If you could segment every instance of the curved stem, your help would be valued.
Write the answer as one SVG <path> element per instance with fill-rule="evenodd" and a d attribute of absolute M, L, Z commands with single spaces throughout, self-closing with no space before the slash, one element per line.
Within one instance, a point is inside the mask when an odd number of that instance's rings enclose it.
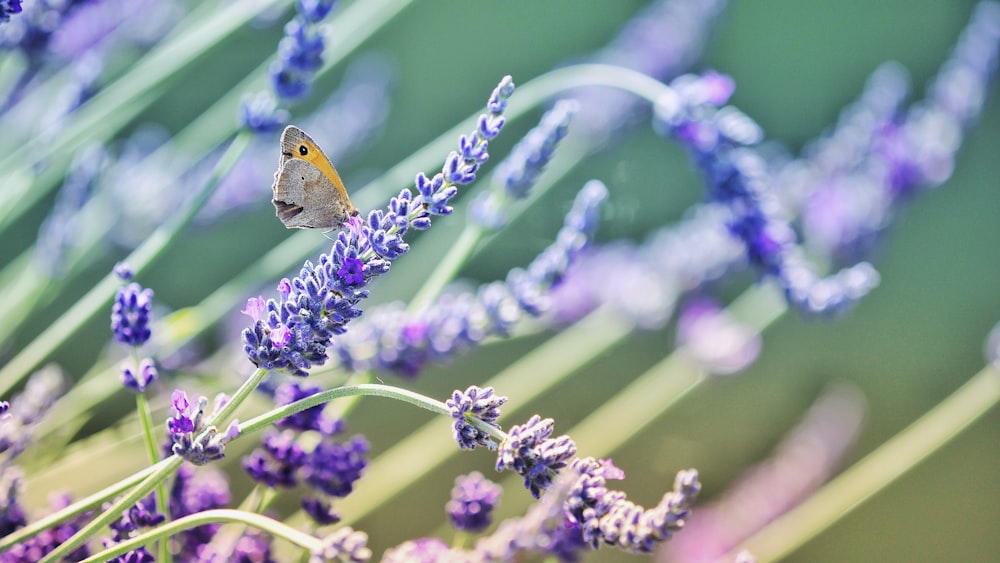
<path fill-rule="evenodd" d="M 749 549 L 759 560 L 776 560 L 785 557 L 850 513 L 878 492 L 884 489 L 940 449 L 1000 402 L 1000 372 L 994 366 L 987 366 L 960 388 L 912 424 L 844 472 L 806 500 L 766 526 L 743 543 L 741 548 Z M 720 560 L 733 560 L 731 554 Z"/>
<path fill-rule="evenodd" d="M 312 552 L 320 550 L 322 544 L 319 539 L 289 526 L 281 522 L 256 513 L 232 509 L 213 509 L 200 512 L 171 521 L 147 532 L 125 541 L 85 559 L 80 563 L 95 563 L 107 560 L 138 548 L 158 539 L 165 542 L 170 536 L 195 527 L 216 523 L 239 523 L 256 528 L 300 546 Z"/>

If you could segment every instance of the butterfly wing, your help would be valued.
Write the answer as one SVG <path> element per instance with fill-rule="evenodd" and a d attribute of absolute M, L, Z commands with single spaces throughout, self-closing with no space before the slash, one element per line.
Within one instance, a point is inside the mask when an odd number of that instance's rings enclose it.
<path fill-rule="evenodd" d="M 350 217 L 358 214 L 358 210 L 352 205 L 348 199 L 339 197 L 337 187 L 323 174 L 321 170 L 307 161 L 296 158 L 286 160 L 275 175 L 275 181 L 272 187 L 273 197 L 272 202 L 276 210 L 276 215 L 287 228 L 311 228 L 336 229 L 341 227 Z"/>
<path fill-rule="evenodd" d="M 280 140 L 281 154 L 279 161 L 279 169 L 288 161 L 292 159 L 301 159 L 307 161 L 316 167 L 330 180 L 341 196 L 349 201 L 349 197 L 345 187 L 339 175 L 329 159 L 314 140 L 301 129 L 293 125 L 288 125 L 283 132 Z"/>

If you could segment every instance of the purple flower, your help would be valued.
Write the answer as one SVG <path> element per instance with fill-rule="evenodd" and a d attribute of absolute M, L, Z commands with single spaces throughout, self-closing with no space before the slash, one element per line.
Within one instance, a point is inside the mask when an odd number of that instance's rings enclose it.
<path fill-rule="evenodd" d="M 256 450 L 243 460 L 243 466 L 252 480 L 272 488 L 282 487 L 289 488 L 296 486 L 298 482 L 297 472 L 306 464 L 306 453 L 297 442 L 297 434 L 289 429 L 282 432 L 268 432 L 262 440 L 263 450 Z"/>
<path fill-rule="evenodd" d="M 69 538 L 81 530 L 91 517 L 91 513 L 86 513 L 48 529 L 31 538 L 16 544 L 3 552 L 0 558 L 4 563 L 32 563 L 36 562 L 62 544 Z M 63 509 L 71 504 L 71 498 L 67 495 L 54 495 L 50 502 L 53 512 Z M 91 553 L 85 544 L 66 556 L 67 560 L 78 561 L 87 558 Z M 6 486 L 5 477 L 0 473 L 0 502 Z M 8 524 L 12 515 L 7 515 L 6 521 L 0 519 L 0 526 Z M 5 530 L 0 530 L 0 534 L 6 535 Z M 5 474 L 10 472 L 11 468 L 4 470 Z M 0 503 L 0 511 L 5 507 Z"/>
<path fill-rule="evenodd" d="M 214 469 L 205 467 L 197 469 L 189 465 L 182 465 L 178 470 L 170 490 L 169 505 L 171 517 L 175 519 L 202 511 L 226 507 L 230 500 L 229 486 L 224 474 Z M 174 536 L 177 556 L 193 557 L 214 538 L 221 525 L 216 523 L 190 528 Z"/>
<path fill-rule="evenodd" d="M 322 66 L 325 41 L 317 25 L 328 15 L 335 3 L 330 0 L 298 0 L 296 4 L 297 15 L 285 26 L 285 35 L 278 45 L 277 58 L 269 70 L 273 90 L 282 102 L 296 101 L 308 96 L 315 75 Z M 279 108 L 278 103 L 269 93 L 244 96 L 239 112 L 241 123 L 256 133 L 264 133 L 276 131 L 288 119 L 288 112 Z"/>
<path fill-rule="evenodd" d="M 333 344 L 343 366 L 356 371 L 373 370 L 392 371 L 405 377 L 417 376 L 429 363 L 445 361 L 465 349 L 476 345 L 489 335 L 505 336 L 520 317 L 520 310 L 537 317 L 549 307 L 548 292 L 562 281 L 563 274 L 590 242 L 596 229 L 599 211 L 607 196 L 606 188 L 598 181 L 590 181 L 580 191 L 554 243 L 545 250 L 525 269 L 515 269 L 510 272 L 505 283 L 495 282 L 481 286 L 476 293 L 446 294 L 416 317 L 407 313 L 398 304 L 377 308 L 366 322 L 358 325 Z"/>
<path fill-rule="evenodd" d="M 453 553 L 449 546 L 443 541 L 437 538 L 421 538 L 407 541 L 385 552 L 380 563 L 401 563 L 447 561 Z"/>
<path fill-rule="evenodd" d="M 473 472 L 465 476 L 459 476 L 455 481 L 455 485 L 451 493 L 451 499 L 446 506 L 446 511 L 452 524 L 457 530 L 469 532 L 480 532 L 488 528 L 492 520 L 492 511 L 498 504 L 502 490 L 501 486 L 488 480 L 480 472 Z"/>
<path fill-rule="evenodd" d="M 709 75 L 705 77 L 682 76 L 673 82 L 672 87 L 657 104 L 656 124 L 661 132 L 668 133 L 688 148 L 693 160 L 707 178 L 709 196 L 727 208 L 730 214 L 727 224 L 730 233 L 744 243 L 749 261 L 761 275 L 775 278 L 784 290 L 789 304 L 808 314 L 833 315 L 844 311 L 874 288 L 878 282 L 878 275 L 870 264 L 860 263 L 826 278 L 820 278 L 804 258 L 804 252 L 797 243 L 794 229 L 782 216 L 776 195 L 770 188 L 767 166 L 762 157 L 745 146 L 760 141 L 761 131 L 749 118 L 733 108 L 713 109 L 720 96 L 715 90 L 719 78 Z"/>
<path fill-rule="evenodd" d="M 278 102 L 270 92 L 263 91 L 255 94 L 245 94 L 241 100 L 238 121 L 256 133 L 272 133 L 277 131 L 291 118 L 288 111 L 279 107 Z"/>
<path fill-rule="evenodd" d="M 496 471 L 513 470 L 524 478 L 524 484 L 535 499 L 539 498 L 541 492 L 549 487 L 554 477 L 576 455 L 576 444 L 566 435 L 554 439 L 550 439 L 554 426 L 553 419 L 542 419 L 537 415 L 533 415 L 526 424 L 512 427 L 507 438 L 499 446 L 496 467 Z"/>
<path fill-rule="evenodd" d="M 482 115 L 476 131 L 460 139 L 461 154 L 453 151 L 449 156 L 442 172 L 429 179 L 423 173 L 416 176 L 417 194 L 406 188 L 391 200 L 387 210 L 372 210 L 366 220 L 352 218 L 345 229 L 340 231 L 329 254 L 322 254 L 316 264 L 306 262 L 298 276 L 290 281 L 290 291 L 278 300 L 268 299 L 262 309 L 258 300 L 246 307 L 255 323 L 243 332 L 244 347 L 249 359 L 260 368 L 270 370 L 286 370 L 295 375 L 306 376 L 310 367 L 327 362 L 327 350 L 334 336 L 344 332 L 348 323 L 363 313 L 358 306 L 369 294 L 366 287 L 375 278 L 389 271 L 390 261 L 410 250 L 403 238 L 409 228 L 425 229 L 430 227 L 432 215 L 448 214 L 452 210 L 447 204 L 457 193 L 456 185 L 474 178 L 479 165 L 487 160 L 486 146 L 503 125 L 503 115 L 491 109 L 491 113 Z M 514 88 L 510 77 L 505 77 L 493 92 L 488 107 L 502 111 Z M 290 334 L 284 336 L 282 345 L 276 345 L 271 332 L 278 327 L 286 327 Z"/>
<path fill-rule="evenodd" d="M 324 537 L 318 550 L 313 553 L 310 559 L 310 563 L 320 563 L 328 561 L 341 561 L 345 563 L 365 563 L 370 560 L 372 553 L 367 546 L 368 537 L 364 532 L 356 531 L 349 527 L 343 527 Z"/>
<path fill-rule="evenodd" d="M 118 290 L 113 304 L 111 318 L 111 329 L 117 342 L 135 347 L 141 346 L 150 338 L 151 334 L 149 327 L 153 293 L 151 289 L 144 289 L 136 283 L 130 283 Z"/>
<path fill-rule="evenodd" d="M 205 412 L 208 402 L 208 398 L 201 396 L 196 406 L 190 403 L 185 392 L 180 390 L 174 390 L 172 397 L 173 416 L 167 421 L 167 427 L 172 443 L 171 452 L 196 465 L 201 465 L 224 458 L 225 443 L 239 435 L 239 425 L 235 419 L 223 434 L 219 434 L 215 425 L 204 425 Z M 218 413 L 229 399 L 221 392 L 216 398 L 213 411 Z"/>
<path fill-rule="evenodd" d="M 575 102 L 568 100 L 561 100 L 543 116 L 538 126 L 533 129 L 512 149 L 511 154 L 498 165 L 492 177 L 493 190 L 479 194 L 470 207 L 470 219 L 486 228 L 497 229 L 506 224 L 506 216 L 503 207 L 508 199 L 523 199 L 528 196 L 539 175 L 553 156 L 560 140 L 567 134 L 569 124 L 577 106 Z"/>
<path fill-rule="evenodd" d="M 305 483 L 331 497 L 346 497 L 353 489 L 353 483 L 359 479 L 368 462 L 367 455 L 370 444 L 361 436 L 355 436 L 348 442 L 342 444 L 329 440 L 321 441 L 309 455 L 302 470 Z"/>
<path fill-rule="evenodd" d="M 280 420 L 276 423 L 276 427 L 304 431 L 314 430 L 325 436 L 332 436 L 343 431 L 344 426 L 343 419 L 335 418 L 324 413 L 326 404 L 320 404 L 291 415 Z M 306 398 L 321 391 L 321 387 L 302 386 L 295 382 L 285 382 L 275 390 L 274 399 L 275 404 L 281 406 Z"/>
<path fill-rule="evenodd" d="M 0 454 L 6 454 L 6 459 L 11 460 L 25 450 L 34 438 L 34 428 L 50 410 L 62 393 L 66 380 L 64 374 L 53 364 L 33 373 L 22 392 L 13 398 L 0 420 Z"/>
<path fill-rule="evenodd" d="M 761 338 L 757 331 L 733 318 L 714 301 L 702 298 L 687 304 L 678 317 L 676 338 L 677 346 L 685 348 L 692 359 L 712 373 L 721 374 L 731 374 L 742 370 L 755 361 L 761 349 Z"/>
<path fill-rule="evenodd" d="M 10 15 L 13 14 L 22 12 L 21 0 L 2 0 L 0 3 L 0 22 L 6 22 L 10 20 Z"/>
<path fill-rule="evenodd" d="M 476 386 L 471 386 L 464 392 L 456 390 L 446 403 L 454 420 L 454 436 L 461 449 L 474 449 L 477 445 L 486 447 L 492 450 L 496 448 L 496 444 L 490 436 L 469 422 L 469 418 L 474 417 L 486 425 L 500 429 L 495 421 L 500 415 L 500 408 L 509 398 L 496 395 L 492 387 L 480 388 Z"/>
<path fill-rule="evenodd" d="M 126 364 L 122 366 L 122 379 L 123 383 L 126 388 L 139 393 L 144 392 L 147 387 L 151 383 L 157 378 L 158 374 L 152 359 L 145 358 L 140 361 L 139 366 L 137 370 Z"/>

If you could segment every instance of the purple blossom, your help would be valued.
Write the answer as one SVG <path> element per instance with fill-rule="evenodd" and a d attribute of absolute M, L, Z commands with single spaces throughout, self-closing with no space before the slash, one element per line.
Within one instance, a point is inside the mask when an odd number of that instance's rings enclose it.
<path fill-rule="evenodd" d="M 685 525 L 684 533 L 662 548 L 669 561 L 715 561 L 744 542 L 747 538 L 806 498 L 838 471 L 841 463 L 857 439 L 865 421 L 866 406 L 863 395 L 854 387 L 838 386 L 826 392 L 815 402 L 801 422 L 787 434 L 767 459 L 743 472 L 729 488 L 718 495 L 707 505 L 701 506 Z"/>
<path fill-rule="evenodd" d="M 498 504 L 502 490 L 501 486 L 488 480 L 480 472 L 473 472 L 467 475 L 456 478 L 450 501 L 446 504 L 446 511 L 453 526 L 458 530 L 469 532 L 481 532 L 490 526 L 492 519 L 492 511 Z"/>
<path fill-rule="evenodd" d="M 138 348 L 152 336 L 149 327 L 153 293 L 151 289 L 144 289 L 136 283 L 130 283 L 118 290 L 113 304 L 111 316 L 111 329 L 117 342 Z"/>
<path fill-rule="evenodd" d="M 64 374 L 53 364 L 33 373 L 22 392 L 11 400 L 6 411 L 0 419 L 0 455 L 5 453 L 8 460 L 15 458 L 27 448 L 34 438 L 35 427 L 51 409 L 62 393 L 66 382 Z"/>
<path fill-rule="evenodd" d="M 259 483 L 272 488 L 282 487 L 289 488 L 296 486 L 298 482 L 297 472 L 303 467 L 306 462 L 307 454 L 297 442 L 297 434 L 289 429 L 281 432 L 268 432 L 262 440 L 263 450 L 256 450 L 243 460 L 243 466 L 250 478 Z"/>
<path fill-rule="evenodd" d="M 295 375 L 306 376 L 309 368 L 326 363 L 327 350 L 334 336 L 345 332 L 347 323 L 361 315 L 360 302 L 368 297 L 367 285 L 375 278 L 389 271 L 390 261 L 410 250 L 403 238 L 409 228 L 429 229 L 431 216 L 451 213 L 447 203 L 457 192 L 456 184 L 472 179 L 478 167 L 487 157 L 486 146 L 504 124 L 502 114 L 492 111 L 482 115 L 476 131 L 459 139 L 463 153 L 451 152 L 442 172 L 429 179 L 421 173 L 416 178 L 417 194 L 406 188 L 390 201 L 387 210 L 372 210 L 366 220 L 352 218 L 345 229 L 340 231 L 329 254 L 322 254 L 316 264 L 307 261 L 296 278 L 290 281 L 290 291 L 279 300 L 268 299 L 262 308 L 258 298 L 245 308 L 254 324 L 243 332 L 244 348 L 250 360 L 261 369 L 286 370 Z M 515 88 L 509 76 L 505 77 L 491 95 L 488 106 L 501 111 Z M 271 332 L 280 327 L 286 327 L 291 336 L 284 335 L 280 344 L 275 342 Z M 445 180 L 445 172 L 453 179 Z"/>
<path fill-rule="evenodd" d="M 759 332 L 735 319 L 717 303 L 707 298 L 699 298 L 685 305 L 678 318 L 676 340 L 678 347 L 684 347 L 690 357 L 709 372 L 717 374 L 732 374 L 744 369 L 756 360 L 761 348 L 761 340 Z"/>
<path fill-rule="evenodd" d="M 63 522 L 11 547 L 0 554 L 0 560 L 4 563 L 35 563 L 59 546 L 83 528 L 91 517 L 91 513 L 85 513 L 70 520 Z M 55 495 L 49 500 L 53 512 L 63 509 L 71 504 L 71 498 L 67 495 Z M 85 543 L 72 552 L 66 555 L 66 559 L 77 561 L 87 558 L 90 554 L 89 549 Z M 5 477 L 0 473 L 0 496 L 6 489 Z M 0 526 L 11 523 L 8 515 L 6 522 L 0 519 Z M 0 497 L 0 509 L 3 509 L 2 496 Z M 4 473 L 10 472 L 9 467 Z"/>
<path fill-rule="evenodd" d="M 364 532 L 356 531 L 349 527 L 343 527 L 326 536 L 322 540 L 320 549 L 315 551 L 310 558 L 310 563 L 322 563 L 328 561 L 341 561 L 345 563 L 365 563 L 370 560 L 372 553 L 367 546 L 368 537 Z"/>
<path fill-rule="evenodd" d="M 324 414 L 326 404 L 320 404 L 291 415 L 280 420 L 276 423 L 276 427 L 291 429 L 299 431 L 316 431 L 325 436 L 331 436 L 341 433 L 344 428 L 343 419 Z M 274 396 L 275 405 L 282 406 L 306 398 L 320 392 L 323 388 L 311 386 L 303 386 L 295 382 L 286 382 L 277 387 Z"/>
<path fill-rule="evenodd" d="M 332 9 L 334 2 L 330 0 L 298 0 L 296 4 L 297 15 L 284 27 L 285 35 L 278 45 L 277 58 L 269 69 L 272 88 L 282 103 L 300 100 L 309 95 L 314 77 L 322 66 L 325 40 L 318 27 Z M 262 93 L 244 96 L 239 111 L 239 119 L 244 126 L 257 133 L 264 133 L 276 131 L 288 119 L 288 114 L 269 93 Z"/>
<path fill-rule="evenodd" d="M 708 74 L 708 78 L 687 76 L 678 78 L 657 104 L 657 123 L 661 132 L 670 134 L 687 148 L 708 182 L 708 196 L 726 207 L 731 214 L 727 222 L 728 230 L 744 243 L 750 263 L 762 275 L 776 279 L 784 290 L 789 303 L 805 313 L 830 316 L 842 312 L 877 286 L 878 274 L 870 264 L 862 262 L 826 278 L 820 278 L 805 260 L 803 251 L 797 243 L 794 228 L 782 217 L 778 198 L 770 187 L 766 164 L 759 154 L 745 147 L 760 140 L 760 129 L 747 117 L 733 108 L 714 109 L 713 101 L 719 101 L 717 77 Z"/>
<path fill-rule="evenodd" d="M 476 293 L 446 294 L 418 315 L 409 314 L 397 304 L 376 308 L 368 319 L 340 338 L 334 345 L 342 365 L 356 371 L 374 370 L 391 371 L 406 377 L 414 377 L 432 362 L 444 361 L 494 335 L 505 336 L 520 318 L 520 311 L 539 317 L 549 306 L 548 292 L 562 281 L 564 273 L 591 241 L 598 222 L 598 213 L 607 196 L 607 190 L 600 182 L 591 181 L 580 191 L 554 243 L 545 250 L 525 269 L 512 269 L 504 283 L 496 282 L 481 286 Z"/>
<path fill-rule="evenodd" d="M 6 22 L 10 20 L 10 15 L 22 12 L 21 0 L 4 0 L 0 2 L 0 22 Z"/>
<path fill-rule="evenodd" d="M 302 470 L 304 480 L 307 484 L 329 496 L 338 497 L 345 497 L 352 491 L 354 482 L 358 480 L 367 464 L 368 442 L 361 436 L 355 436 L 350 441 L 341 444 L 330 440 L 321 441 L 309 455 Z"/>
<path fill-rule="evenodd" d="M 172 416 L 167 422 L 167 427 L 172 443 L 171 452 L 196 465 L 201 465 L 224 458 L 225 443 L 239 435 L 239 423 L 235 419 L 222 435 L 214 425 L 205 425 L 205 409 L 209 401 L 205 396 L 199 397 L 197 405 L 192 405 L 183 390 L 175 390 L 172 395 Z M 214 403 L 214 412 L 218 413 L 229 399 L 220 392 Z"/>
<path fill-rule="evenodd" d="M 185 464 L 179 467 L 170 490 L 169 507 L 171 517 L 175 519 L 202 511 L 228 506 L 230 499 L 229 485 L 224 474 L 212 468 L 207 467 L 197 468 Z M 184 557 L 193 557 L 213 539 L 221 525 L 217 523 L 190 528 L 174 536 L 174 554 Z"/>
<path fill-rule="evenodd" d="M 493 387 L 480 388 L 476 386 L 471 386 L 463 392 L 456 390 L 446 404 L 451 412 L 451 417 L 456 420 L 453 425 L 453 434 L 461 449 L 473 449 L 478 445 L 492 450 L 496 448 L 496 444 L 490 436 L 480 429 L 470 423 L 470 417 L 474 417 L 484 424 L 500 429 L 496 421 L 500 414 L 500 407 L 507 402 L 508 398 L 496 395 Z"/>
<path fill-rule="evenodd" d="M 122 366 L 122 379 L 123 383 L 126 388 L 138 393 L 142 393 L 152 382 L 156 380 L 158 373 L 152 359 L 144 358 L 139 363 L 138 370 L 126 364 Z"/>
<path fill-rule="evenodd" d="M 576 110 L 577 103 L 569 100 L 563 100 L 556 103 L 554 107 L 543 115 L 541 122 L 516 144 L 509 156 L 498 165 L 492 177 L 493 190 L 479 194 L 470 206 L 470 219 L 484 227 L 497 230 L 506 223 L 506 215 L 503 208 L 508 200 L 526 198 L 537 180 L 538 176 L 554 155 L 559 142 L 566 136 L 571 119 Z"/>
<path fill-rule="evenodd" d="M 539 415 L 534 415 L 523 425 L 511 427 L 507 438 L 499 446 L 496 467 L 496 471 L 512 470 L 524 478 L 524 485 L 531 493 L 534 498 L 538 499 L 542 491 L 548 488 L 556 474 L 569 463 L 576 453 L 576 444 L 566 435 L 554 439 L 550 438 L 555 425 L 553 419 L 541 419 Z"/>
<path fill-rule="evenodd" d="M 448 561 L 453 552 L 445 542 L 437 538 L 420 538 L 410 540 L 386 551 L 381 559 L 381 563 L 402 563 L 421 562 Z"/>

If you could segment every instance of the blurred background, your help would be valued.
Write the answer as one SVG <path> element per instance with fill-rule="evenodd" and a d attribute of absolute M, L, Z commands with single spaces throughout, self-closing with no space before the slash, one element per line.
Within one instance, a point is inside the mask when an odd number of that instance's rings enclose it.
<path fill-rule="evenodd" d="M 831 384 L 850 384 L 865 398 L 867 413 L 858 440 L 841 465 L 850 465 L 906 427 L 982 369 L 984 339 L 1000 317 L 1000 199 L 1000 97 L 992 89 L 980 120 L 959 151 L 953 176 L 936 190 L 921 193 L 904 208 L 874 259 L 882 284 L 845 317 L 832 321 L 809 320 L 789 311 L 763 333 L 760 360 L 740 374 L 712 379 L 610 454 L 628 478 L 620 485 L 636 503 L 656 505 L 680 468 L 697 467 L 705 487 L 701 501 L 712 501 L 751 465 L 763 461 Z M 296 124 L 341 84 L 351 62 L 378 66 L 390 75 L 380 128 L 357 143 L 333 117 L 309 131 L 332 156 L 349 190 L 380 174 L 481 107 L 496 81 L 509 73 L 519 85 L 558 66 L 583 61 L 607 44 L 647 2 L 510 1 L 490 4 L 427 0 L 405 8 L 349 59 L 319 80 L 309 101 L 292 109 Z M 891 0 L 863 2 L 773 0 L 769 2 L 731 2 L 705 39 L 705 54 L 691 70 L 714 69 L 735 79 L 732 102 L 793 154 L 836 122 L 839 111 L 859 95 L 869 75 L 884 61 L 897 60 L 909 73 L 915 100 L 942 64 L 972 12 L 974 2 L 947 0 Z M 1000 457 L 1000 413 L 995 409 L 945 447 L 791 555 L 789 561 L 984 561 L 1000 559 L 1000 487 L 995 476 Z M 645 118 L 569 173 L 464 268 L 461 276 L 476 283 L 502 279 L 510 268 L 524 265 L 551 241 L 577 190 L 590 178 L 603 180 L 611 192 L 598 232 L 598 241 L 642 241 L 650 231 L 677 220 L 689 206 L 703 200 L 703 186 L 680 147 L 656 135 Z M 241 205 L 197 221 L 139 281 L 155 290 L 157 304 L 171 310 L 192 306 L 289 235 L 276 219 L 269 198 L 278 136 L 259 139 L 267 165 L 233 185 Z M 152 123 L 168 138 L 274 52 L 288 13 L 275 13 L 273 23 L 247 27 L 186 70 L 185 77 L 124 130 L 116 141 L 125 147 Z M 659 330 L 639 331 L 530 406 L 531 411 L 556 420 L 556 434 L 564 433 L 674 349 L 674 322 Z M 476 468 L 492 478 L 494 457 L 483 450 L 464 454 L 353 526 L 368 533 L 375 553 L 414 537 L 446 533 L 443 508 L 455 476 Z M 486 346 L 426 371 L 418 380 L 382 379 L 444 400 L 455 389 L 481 383 L 555 333 L 544 333 Z M 371 304 L 409 299 L 434 267 L 451 232 L 459 232 L 464 216 L 436 221 L 434 233 L 415 239 L 413 253 L 373 287 Z M 368 437 L 375 456 L 432 416 L 392 401 L 366 400 L 350 415 L 349 428 Z M 37 335 L 127 252 L 119 248 L 104 251 L 74 284 L 12 336 L 0 362 Z M 100 316 L 53 357 L 73 376 L 85 372 L 101 354 L 108 337 L 106 317 Z M 32 244 L 54 198 L 48 196 L 2 235 L 0 263 L 7 263 Z M 223 323 L 198 343 L 203 352 L 229 346 L 245 375 L 253 366 L 239 358 L 241 321 Z M 541 107 L 510 123 L 495 143 L 483 179 L 542 113 Z M 501 502 L 501 515 L 521 514 L 528 500 L 524 489 L 509 488 Z M 715 295 L 728 300 L 754 282 L 745 272 L 712 289 Z M 355 196 L 355 201 L 381 207 L 401 185 L 386 193 Z M 123 395 L 103 413 L 110 421 L 132 408 Z M 588 561 L 626 561 L 630 557 L 604 547 Z M 120 181 L 139 191 L 149 175 L 138 169 Z M 235 494 L 250 487 L 231 455 Z M 314 257 L 329 245 L 316 231 Z M 278 277 L 259 280 L 266 297 Z M 234 314 L 254 292 L 232 301 Z M 581 455 L 588 455 L 587 441 L 577 441 Z M 505 428 L 523 421 L 500 419 Z"/>

